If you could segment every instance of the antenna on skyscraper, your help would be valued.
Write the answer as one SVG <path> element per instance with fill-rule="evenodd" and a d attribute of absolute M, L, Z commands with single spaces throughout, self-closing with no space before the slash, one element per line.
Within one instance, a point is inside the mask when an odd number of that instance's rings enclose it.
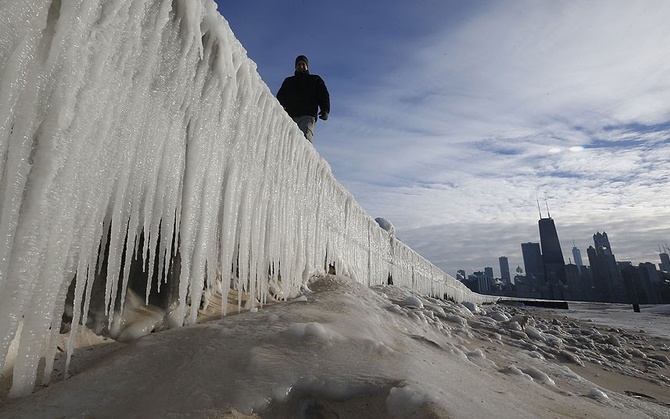
<path fill-rule="evenodd" d="M 548 218 L 551 218 L 549 209 L 548 204 L 548 200 L 546 195 L 546 193 L 544 197 L 545 199 L 545 203 L 548 215 Z"/>
<path fill-rule="evenodd" d="M 539 218 L 542 219 L 541 210 L 539 202 L 539 198 L 536 197 L 537 205 L 538 206 Z"/>

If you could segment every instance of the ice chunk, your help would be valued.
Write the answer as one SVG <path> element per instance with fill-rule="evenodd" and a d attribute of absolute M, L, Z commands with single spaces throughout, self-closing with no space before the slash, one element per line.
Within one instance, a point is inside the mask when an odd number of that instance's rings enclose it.
<path fill-rule="evenodd" d="M 310 323 L 292 323 L 285 331 L 286 335 L 295 338 L 311 338 L 317 340 L 324 341 L 339 340 L 344 338 L 340 334 L 319 323 L 314 322 Z"/>
<path fill-rule="evenodd" d="M 491 318 L 497 321 L 501 322 L 505 322 L 510 320 L 509 315 L 508 317 L 505 313 L 495 310 L 490 310 L 486 315 Z"/>
<path fill-rule="evenodd" d="M 541 341 L 546 341 L 546 339 L 541 331 L 536 328 L 532 326 L 526 326 L 524 330 L 525 332 L 530 338 Z"/>
<path fill-rule="evenodd" d="M 590 391 L 588 395 L 588 397 L 592 398 L 601 402 L 609 402 L 609 397 L 606 393 L 599 389 L 594 387 Z"/>
<path fill-rule="evenodd" d="M 482 311 L 478 305 L 475 303 L 466 301 L 462 303 L 463 306 L 468 309 L 471 313 L 476 314 L 480 314 L 483 312 Z"/>
<path fill-rule="evenodd" d="M 404 310 L 398 305 L 397 304 L 393 304 L 385 308 L 387 309 L 387 310 L 393 313 L 400 315 L 404 315 L 406 314 Z"/>
<path fill-rule="evenodd" d="M 661 354 L 651 354 L 647 356 L 650 358 L 661 362 L 666 365 L 670 365 L 670 360 L 668 357 L 668 356 Z"/>
<path fill-rule="evenodd" d="M 429 396 L 415 389 L 412 386 L 408 385 L 403 387 L 395 387 L 391 389 L 387 398 L 386 403 L 387 411 L 394 416 L 405 417 L 409 415 L 425 403 L 431 400 Z"/>
<path fill-rule="evenodd" d="M 545 373 L 533 366 L 529 366 L 531 367 L 522 368 L 522 371 L 530 376 L 535 380 L 551 386 L 555 386 L 555 382 Z"/>
<path fill-rule="evenodd" d="M 417 297 L 412 295 L 407 297 L 406 297 L 403 303 L 404 306 L 414 308 L 422 308 L 424 307 L 422 301 Z"/>
<path fill-rule="evenodd" d="M 533 377 L 526 373 L 517 367 L 513 365 L 512 365 L 501 371 L 506 374 L 517 376 L 525 378 L 531 381 L 533 381 Z"/>

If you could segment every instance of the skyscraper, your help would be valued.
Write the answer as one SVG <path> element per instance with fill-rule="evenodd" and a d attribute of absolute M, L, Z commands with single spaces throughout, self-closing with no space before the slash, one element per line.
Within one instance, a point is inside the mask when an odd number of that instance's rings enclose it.
<path fill-rule="evenodd" d="M 623 285 L 621 274 L 617 266 L 616 260 L 611 248 L 607 233 L 597 233 L 593 235 L 594 245 L 587 250 L 590 265 L 592 269 L 594 286 L 598 294 L 601 301 L 618 302 L 628 302 Z"/>
<path fill-rule="evenodd" d="M 525 279 L 522 284 L 521 289 L 525 289 L 525 296 L 531 296 L 534 298 L 540 298 L 539 288 L 544 282 L 544 270 L 539 243 L 528 242 L 521 244 L 525 273 Z M 519 283 L 514 280 L 519 288 Z"/>
<path fill-rule="evenodd" d="M 554 221 L 551 217 L 546 218 L 540 218 L 538 223 L 542 250 L 542 259 L 544 267 L 545 283 L 541 290 L 542 297 L 547 298 L 563 298 L 563 292 L 566 280 L 565 269 L 565 263 Z"/>
<path fill-rule="evenodd" d="M 503 282 L 503 283 L 508 284 L 511 282 L 511 278 L 509 269 L 509 265 L 508 258 L 504 256 L 500 256 L 502 257 L 499 257 L 499 263 L 501 274 L 501 278 Z"/>
<path fill-rule="evenodd" d="M 457 270 L 457 272 L 456 279 L 462 282 L 466 279 L 466 274 L 465 270 Z"/>
<path fill-rule="evenodd" d="M 471 277 L 476 280 L 477 288 L 476 292 L 484 294 L 490 293 L 491 289 L 491 284 L 488 278 L 484 272 L 478 271 L 474 271 Z"/>
<path fill-rule="evenodd" d="M 544 271 L 540 247 L 539 243 L 528 242 L 521 244 L 524 265 L 526 276 L 530 277 L 533 276 L 540 280 L 544 275 Z"/>
<path fill-rule="evenodd" d="M 579 274 L 581 274 L 581 268 L 583 264 L 581 253 L 580 249 L 577 248 L 573 242 L 572 254 L 573 256 L 574 262 L 577 267 Z"/>
<path fill-rule="evenodd" d="M 601 233 L 597 232 L 593 237 L 594 243 L 594 247 L 597 254 L 602 255 L 606 255 L 611 256 L 613 255 L 610 243 L 606 232 Z"/>
<path fill-rule="evenodd" d="M 485 267 L 484 271 L 486 279 L 487 278 L 492 284 L 494 276 L 493 269 L 492 267 Z"/>
<path fill-rule="evenodd" d="M 670 272 L 670 257 L 667 252 L 660 252 L 659 255 L 661 261 L 660 265 L 660 269 L 661 271 Z"/>

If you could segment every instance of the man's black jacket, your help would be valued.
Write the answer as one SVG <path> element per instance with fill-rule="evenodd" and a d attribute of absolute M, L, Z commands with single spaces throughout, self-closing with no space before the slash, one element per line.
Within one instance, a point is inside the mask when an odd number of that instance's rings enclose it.
<path fill-rule="evenodd" d="M 288 77 L 284 80 L 277 94 L 277 98 L 290 116 L 295 117 L 310 115 L 317 118 L 318 108 L 327 113 L 330 113 L 330 100 L 329 93 L 323 80 L 319 75 L 312 75 L 308 72 L 296 72 L 294 76 Z"/>

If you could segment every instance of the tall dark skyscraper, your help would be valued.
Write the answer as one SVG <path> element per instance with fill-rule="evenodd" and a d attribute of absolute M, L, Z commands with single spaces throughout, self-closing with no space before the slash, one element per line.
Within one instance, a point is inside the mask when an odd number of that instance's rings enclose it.
<path fill-rule="evenodd" d="M 581 269 L 583 265 L 583 262 L 580 249 L 579 249 L 573 244 L 572 253 L 574 260 L 574 262 L 577 267 L 579 273 L 581 274 Z"/>
<path fill-rule="evenodd" d="M 506 284 L 508 284 L 511 282 L 511 278 L 509 269 L 509 265 L 508 258 L 504 256 L 500 256 L 502 257 L 499 257 L 499 264 L 501 273 L 501 277 L 502 281 Z"/>
<path fill-rule="evenodd" d="M 660 252 L 659 255 L 661 261 L 660 265 L 660 269 L 661 271 L 670 272 L 670 257 L 668 253 L 664 251 L 665 252 Z"/>
<path fill-rule="evenodd" d="M 566 280 L 565 267 L 565 263 L 554 221 L 551 217 L 546 218 L 541 218 L 538 222 L 542 252 L 542 259 L 544 267 L 545 283 L 541 290 L 541 294 L 543 298 L 556 298 L 560 299 L 564 298 L 563 291 Z"/>
<path fill-rule="evenodd" d="M 521 244 L 524 265 L 526 276 L 535 276 L 538 280 L 544 277 L 544 271 L 540 247 L 539 243 L 528 242 Z"/>
<path fill-rule="evenodd" d="M 588 249 L 589 262 L 592 268 L 594 284 L 598 297 L 601 301 L 620 302 L 627 302 L 625 292 L 623 288 L 622 278 L 606 232 L 602 233 L 598 232 L 593 236 L 594 246 Z"/>
<path fill-rule="evenodd" d="M 597 254 L 602 255 L 611 256 L 613 255 L 610 243 L 606 232 L 601 233 L 597 232 L 593 237 L 594 242 L 594 246 Z"/>
<path fill-rule="evenodd" d="M 525 276 L 518 278 L 515 277 L 515 283 L 517 287 L 517 291 L 520 296 L 535 298 L 540 298 L 540 287 L 544 282 L 544 271 L 540 247 L 540 243 L 528 242 L 521 244 L 522 253 L 525 271 Z"/>

